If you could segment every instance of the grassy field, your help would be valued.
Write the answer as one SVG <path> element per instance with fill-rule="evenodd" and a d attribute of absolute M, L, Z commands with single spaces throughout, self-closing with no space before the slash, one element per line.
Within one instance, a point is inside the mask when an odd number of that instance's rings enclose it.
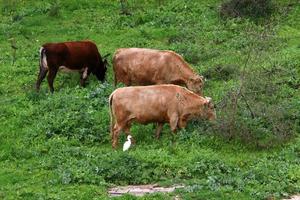
<path fill-rule="evenodd" d="M 139 198 L 128 195 L 115 199 L 171 199 L 176 195 L 186 199 L 278 199 L 300 192 L 300 42 L 300 6 L 298 0 L 275 1 L 273 14 L 266 19 L 241 18 L 223 20 L 218 13 L 222 0 L 131 0 L 125 5 L 130 15 L 121 15 L 119 1 L 91 0 L 38 1 L 30 0 L 2 0 L 0 6 L 0 166 L 0 199 L 108 199 L 107 188 L 116 185 L 157 183 L 162 185 L 185 184 L 186 188 L 178 190 L 173 194 L 159 194 L 149 195 Z M 251 118 L 249 109 L 243 109 L 244 102 L 240 105 L 233 128 L 229 130 L 225 122 L 230 119 L 230 113 L 218 106 L 217 114 L 221 117 L 214 123 L 192 121 L 185 130 L 178 131 L 175 144 L 171 143 L 170 127 L 165 126 L 161 140 L 154 139 L 154 125 L 133 125 L 132 132 L 138 143 L 129 151 L 123 154 L 120 147 L 117 151 L 112 150 L 110 141 L 109 126 L 108 96 L 113 90 L 113 77 L 112 66 L 108 68 L 107 81 L 103 84 L 99 83 L 94 76 L 89 76 L 89 83 L 86 88 L 79 88 L 79 74 L 69 74 L 59 73 L 55 81 L 55 93 L 50 95 L 47 83 L 43 82 L 40 93 L 35 93 L 34 86 L 38 72 L 39 55 L 38 50 L 43 43 L 78 40 L 89 39 L 96 43 L 102 55 L 113 52 L 119 47 L 142 47 L 173 50 L 181 54 L 197 72 L 207 77 L 204 94 L 210 96 L 219 105 L 238 88 L 243 88 L 244 94 L 252 95 L 254 90 L 257 96 L 247 99 L 257 116 Z M 121 135 L 121 145 L 125 140 L 125 136 Z"/>

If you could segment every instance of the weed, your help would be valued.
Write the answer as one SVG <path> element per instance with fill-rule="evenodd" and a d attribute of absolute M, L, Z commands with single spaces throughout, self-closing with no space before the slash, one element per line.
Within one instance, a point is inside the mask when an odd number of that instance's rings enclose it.
<path fill-rule="evenodd" d="M 273 6 L 271 0 L 232 0 L 225 2 L 221 5 L 220 12 L 221 16 L 226 17 L 251 17 L 255 18 L 260 17 L 265 17 L 270 15 L 273 8 Z"/>
<path fill-rule="evenodd" d="M 89 0 L 67 1 L 1 1 L 0 17 L 0 95 L 0 199 L 108 199 L 107 188 L 112 185 L 156 183 L 170 185 L 177 183 L 185 184 L 186 188 L 175 192 L 183 199 L 278 199 L 300 192 L 299 184 L 300 127 L 299 98 L 299 47 L 298 43 L 299 27 L 299 5 L 285 1 L 277 1 L 279 12 L 272 12 L 266 23 L 260 25 L 251 20 L 256 16 L 244 17 L 244 10 L 241 17 L 220 20 L 218 9 L 221 1 L 196 0 L 188 1 L 179 0 L 169 1 L 128 0 L 125 5 L 131 15 L 120 15 L 120 1 Z M 120 148 L 112 151 L 109 131 L 109 122 L 108 97 L 115 88 L 112 86 L 113 72 L 112 67 L 108 67 L 107 82 L 99 83 L 94 76 L 89 76 L 89 83 L 84 89 L 78 86 L 79 75 L 58 73 L 55 83 L 57 90 L 54 94 L 49 94 L 46 80 L 38 94 L 33 88 L 38 72 L 39 49 L 42 44 L 48 42 L 56 42 L 89 39 L 95 41 L 101 53 L 112 53 L 119 47 L 142 47 L 173 50 L 182 55 L 195 70 L 207 78 L 204 89 L 205 96 L 211 96 L 217 107 L 217 121 L 210 123 L 206 121 L 191 121 L 186 128 L 178 132 L 173 143 L 169 125 L 164 126 L 160 140 L 154 139 L 155 126 L 151 125 L 133 125 L 131 131 L 137 142 L 128 152 L 123 153 Z M 161 194 L 142 197 L 142 199 L 171 199 L 175 194 Z M 121 134 L 120 145 L 125 141 L 125 134 Z M 135 198 L 128 195 L 119 199 L 130 199 Z M 16 47 L 16 52 L 12 51 Z"/>

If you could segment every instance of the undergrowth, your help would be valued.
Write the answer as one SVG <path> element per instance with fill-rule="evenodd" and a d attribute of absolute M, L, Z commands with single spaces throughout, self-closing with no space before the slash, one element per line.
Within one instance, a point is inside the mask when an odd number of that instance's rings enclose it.
<path fill-rule="evenodd" d="M 0 95 L 0 199 L 108 199 L 107 188 L 114 185 L 141 184 L 158 183 L 162 185 L 185 184 L 185 188 L 178 190 L 173 194 L 161 194 L 147 195 L 140 199 L 172 199 L 176 194 L 185 199 L 278 199 L 300 192 L 300 142 L 299 137 L 300 121 L 299 105 L 300 99 L 299 88 L 300 84 L 299 19 L 300 8 L 296 1 L 272 1 L 272 8 L 266 17 L 261 15 L 257 21 L 255 16 L 220 17 L 220 9 L 225 1 L 217 0 L 186 1 L 182 0 L 169 1 L 165 0 L 139 1 L 109 1 L 24 1 L 18 0 L 8 1 L 2 0 L 0 6 Z M 173 144 L 169 126 L 164 126 L 161 140 L 154 139 L 155 125 L 134 125 L 131 131 L 137 142 L 128 152 L 123 153 L 120 148 L 116 151 L 112 150 L 109 129 L 108 97 L 114 89 L 112 67 L 109 65 L 106 83 L 99 83 L 92 74 L 86 88 L 79 87 L 79 75 L 59 73 L 55 80 L 55 93 L 50 95 L 47 83 L 43 81 L 40 93 L 35 93 L 34 86 L 38 71 L 38 51 L 42 43 L 85 39 L 94 40 L 102 54 L 113 53 L 119 47 L 141 47 L 173 50 L 182 55 L 195 71 L 206 78 L 204 89 L 205 96 L 211 96 L 217 107 L 217 120 L 211 123 L 204 121 L 191 121 L 185 129 L 178 131 Z M 119 199 L 137 199 L 137 197 L 126 195 Z M 120 139 L 120 147 L 125 140 L 124 133 Z"/>

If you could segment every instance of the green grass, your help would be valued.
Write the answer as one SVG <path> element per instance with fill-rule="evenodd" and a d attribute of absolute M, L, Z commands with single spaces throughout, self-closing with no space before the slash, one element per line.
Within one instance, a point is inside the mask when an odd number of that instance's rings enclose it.
<path fill-rule="evenodd" d="M 108 199 L 107 190 L 110 186 L 117 185 L 159 183 L 163 185 L 182 183 L 188 186 L 171 194 L 154 194 L 139 198 L 128 195 L 115 199 L 172 199 L 176 194 L 185 199 L 255 199 L 278 198 L 300 192 L 300 147 L 299 128 L 292 129 L 293 136 L 285 142 L 273 145 L 269 148 L 258 148 L 251 139 L 247 142 L 239 137 L 229 139 L 212 131 L 206 122 L 191 122 L 186 129 L 178 131 L 175 144 L 171 143 L 170 127 L 164 126 L 162 140 L 154 139 L 154 125 L 134 125 L 131 132 L 138 142 L 129 152 L 123 153 L 120 147 L 116 152 L 111 148 L 109 132 L 109 113 L 106 99 L 112 91 L 113 73 L 110 65 L 105 85 L 97 82 L 94 76 L 89 76 L 89 85 L 85 88 L 79 88 L 79 75 L 59 73 L 55 81 L 55 94 L 50 94 L 45 80 L 39 94 L 33 90 L 38 71 L 39 49 L 42 44 L 48 42 L 89 39 L 95 41 L 102 55 L 112 53 L 119 47 L 142 47 L 164 49 L 170 49 L 182 54 L 195 70 L 201 74 L 218 65 L 231 65 L 237 68 L 236 74 L 228 80 L 213 78 L 207 81 L 205 87 L 205 95 L 212 97 L 215 102 L 219 102 L 230 89 L 239 83 L 239 71 L 243 68 L 248 57 L 249 61 L 245 68 L 249 71 L 264 68 L 270 69 L 274 64 L 282 66 L 289 72 L 283 79 L 293 83 L 300 79 L 300 50 L 299 46 L 300 30 L 300 6 L 292 1 L 281 1 L 276 12 L 268 20 L 256 22 L 248 19 L 223 20 L 219 18 L 218 9 L 221 1 L 217 0 L 186 1 L 182 0 L 170 1 L 164 0 L 159 7 L 159 1 L 129 1 L 130 16 L 120 15 L 120 7 L 118 1 L 57 1 L 57 6 L 51 1 L 24 1 L 20 0 L 8 1 L 2 0 L 0 16 L 0 146 L 0 199 Z M 284 84 L 270 101 L 290 103 L 294 118 L 298 119 L 294 123 L 299 123 L 299 107 L 300 97 L 299 90 Z M 16 62 L 12 66 L 12 50 L 9 42 L 13 40 L 17 41 Z M 125 140 L 125 136 L 121 135 L 119 148 Z M 49 16 L 56 11 L 58 16 Z"/>

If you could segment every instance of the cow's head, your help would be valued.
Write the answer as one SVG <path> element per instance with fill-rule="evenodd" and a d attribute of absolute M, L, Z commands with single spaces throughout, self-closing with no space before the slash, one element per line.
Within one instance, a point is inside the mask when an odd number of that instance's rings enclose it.
<path fill-rule="evenodd" d="M 204 77 L 202 76 L 196 75 L 192 77 L 187 81 L 187 88 L 192 91 L 202 96 L 202 91 L 204 84 Z"/>
<path fill-rule="evenodd" d="M 93 73 L 94 73 L 98 80 L 102 81 L 103 82 L 105 78 L 105 76 L 107 69 L 108 64 L 109 66 L 107 58 L 110 54 L 105 54 L 107 55 L 103 56 L 102 60 L 100 62 L 100 67 L 95 69 Z"/>
<path fill-rule="evenodd" d="M 205 99 L 203 105 L 202 113 L 202 117 L 211 121 L 215 120 L 216 118 L 216 113 L 214 104 L 212 103 L 212 99 L 209 97 L 205 97 Z"/>

